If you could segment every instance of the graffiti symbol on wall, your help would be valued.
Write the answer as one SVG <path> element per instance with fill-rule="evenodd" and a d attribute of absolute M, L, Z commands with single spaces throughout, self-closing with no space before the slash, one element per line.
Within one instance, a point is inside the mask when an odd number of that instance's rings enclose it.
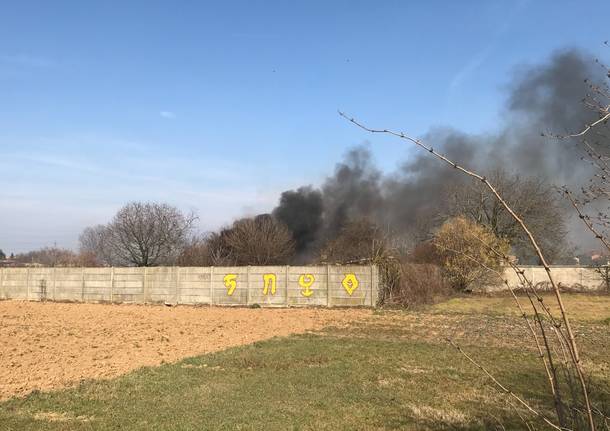
<path fill-rule="evenodd" d="M 356 274 L 351 273 L 347 274 L 346 274 L 344 280 L 343 278 L 342 284 L 345 289 L 350 296 L 352 295 L 354 291 L 358 288 L 359 282 L 355 275 Z"/>
<path fill-rule="evenodd" d="M 304 274 L 299 276 L 299 284 L 303 289 L 302 288 L 301 293 L 304 297 L 308 297 L 310 296 L 314 293 L 310 288 L 314 282 L 315 280 L 313 275 L 311 274 Z"/>
<path fill-rule="evenodd" d="M 315 281 L 313 274 L 300 274 L 298 281 L 299 285 L 302 289 L 300 290 L 301 295 L 307 298 L 313 295 L 314 292 L 311 288 Z M 269 295 L 267 294 L 275 295 L 277 288 L 277 274 L 269 273 L 267 274 L 263 274 L 263 295 Z M 354 273 L 346 273 L 341 283 L 346 292 L 351 296 L 359 286 L 359 281 Z M 226 274 L 223 279 L 224 284 L 227 289 L 227 295 L 232 296 L 237 286 L 237 274 Z"/>
<path fill-rule="evenodd" d="M 232 296 L 236 288 L 237 284 L 236 282 L 237 276 L 236 274 L 227 274 L 223 279 L 225 287 L 227 287 L 227 294 L 228 296 Z"/>
<path fill-rule="evenodd" d="M 264 274 L 263 277 L 263 281 L 264 285 L 263 292 L 264 295 L 268 295 L 269 289 L 270 286 L 271 288 L 271 294 L 275 296 L 276 290 L 276 275 L 274 274 Z"/>

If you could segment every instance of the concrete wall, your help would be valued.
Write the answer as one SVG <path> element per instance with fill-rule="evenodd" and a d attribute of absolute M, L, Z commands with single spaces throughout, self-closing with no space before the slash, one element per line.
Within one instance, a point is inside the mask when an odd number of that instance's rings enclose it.
<path fill-rule="evenodd" d="M 588 267 L 570 266 L 551 266 L 551 273 L 554 279 L 561 287 L 586 291 L 591 291 L 602 290 L 606 288 L 605 282 L 599 273 L 593 269 Z M 519 266 L 523 270 L 526 278 L 539 288 L 545 288 L 550 286 L 546 272 L 543 266 Z M 517 274 L 510 268 L 505 269 L 505 277 L 512 289 L 521 287 Z M 503 285 L 497 288 L 505 290 L 507 286 Z"/>
<path fill-rule="evenodd" d="M 271 266 L 253 267 L 163 267 L 141 268 L 124 267 L 106 268 L 0 268 L 0 299 L 9 299 L 96 302 L 135 303 L 209 304 L 225 305 L 298 306 L 376 306 L 379 285 L 377 268 L 373 266 Z"/>

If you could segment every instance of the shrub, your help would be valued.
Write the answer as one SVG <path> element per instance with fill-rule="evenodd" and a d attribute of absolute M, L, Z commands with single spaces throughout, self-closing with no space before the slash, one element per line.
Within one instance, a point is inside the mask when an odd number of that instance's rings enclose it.
<path fill-rule="evenodd" d="M 418 304 L 431 303 L 437 298 L 447 295 L 450 291 L 448 283 L 443 279 L 441 271 L 438 265 L 430 264 L 419 264 L 410 262 L 400 254 L 398 250 L 390 245 L 389 237 L 382 232 L 375 224 L 366 219 L 359 219 L 347 223 L 336 238 L 327 242 L 320 252 L 320 259 L 322 263 L 353 264 L 373 264 L 378 266 L 381 290 L 378 301 L 380 305 L 396 305 L 407 307 Z"/>
<path fill-rule="evenodd" d="M 484 285 L 496 282 L 498 278 L 496 271 L 500 272 L 502 268 L 502 258 L 491 250 L 496 250 L 502 255 L 506 255 L 509 251 L 509 245 L 506 240 L 498 238 L 487 228 L 461 216 L 447 220 L 436 233 L 433 243 L 437 250 L 441 267 L 446 278 L 455 289 L 462 291 L 471 290 L 474 285 Z"/>
<path fill-rule="evenodd" d="M 384 279 L 384 269 L 380 267 L 384 289 L 382 292 L 383 303 L 389 305 L 399 305 L 405 307 L 422 304 L 430 304 L 453 293 L 450 286 L 444 278 L 440 267 L 433 264 L 421 264 L 408 262 L 404 261 L 399 263 L 391 268 L 393 272 L 392 277 Z"/>

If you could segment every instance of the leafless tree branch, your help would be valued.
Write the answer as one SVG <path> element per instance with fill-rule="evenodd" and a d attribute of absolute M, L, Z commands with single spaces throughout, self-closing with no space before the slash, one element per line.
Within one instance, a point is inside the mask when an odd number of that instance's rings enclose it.
<path fill-rule="evenodd" d="M 368 132 L 376 134 L 387 134 L 410 142 L 423 149 L 453 168 L 465 174 L 482 182 L 515 220 L 521 227 L 527 236 L 540 261 L 546 272 L 548 278 L 553 290 L 566 330 L 569 343 L 571 358 L 579 378 L 582 393 L 585 403 L 590 430 L 595 430 L 595 424 L 589 399 L 589 396 L 580 357 L 579 351 L 569 319 L 564 305 L 559 287 L 553 277 L 548 263 L 538 243 L 525 223 L 514 211 L 503 198 L 492 184 L 483 176 L 469 169 L 464 168 L 419 140 L 412 137 L 402 132 L 401 133 L 386 129 L 376 129 L 370 128 L 341 112 L 338 114 L 358 127 Z"/>

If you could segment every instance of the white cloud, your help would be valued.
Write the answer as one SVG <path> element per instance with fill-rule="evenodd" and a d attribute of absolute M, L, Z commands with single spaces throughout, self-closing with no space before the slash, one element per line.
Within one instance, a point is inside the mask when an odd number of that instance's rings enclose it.
<path fill-rule="evenodd" d="M 174 112 L 168 111 L 160 111 L 159 115 L 164 118 L 167 119 L 172 119 L 176 118 L 176 114 Z"/>

